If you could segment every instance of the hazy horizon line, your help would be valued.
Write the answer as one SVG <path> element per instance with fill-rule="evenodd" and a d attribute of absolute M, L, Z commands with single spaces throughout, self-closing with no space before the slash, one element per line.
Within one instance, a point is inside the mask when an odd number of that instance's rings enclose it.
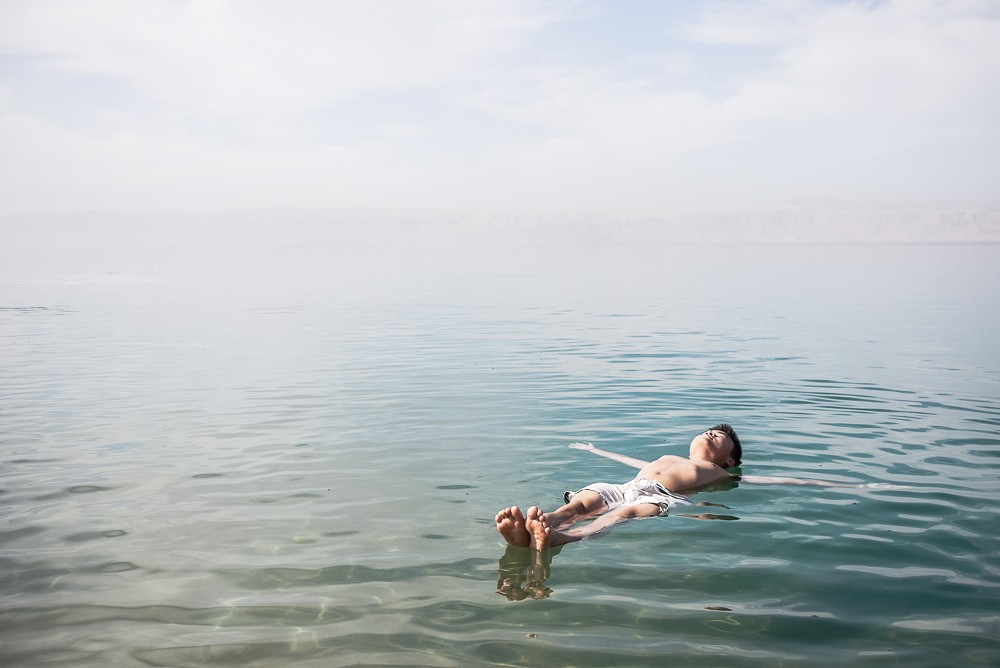
<path fill-rule="evenodd" d="M 19 248 L 132 246 L 145 247 L 214 244 L 227 244 L 235 247 L 357 243 L 398 243 L 418 245 L 543 245 L 754 244 L 1000 244 L 1000 206 L 894 205 L 838 202 L 821 204 L 782 204 L 746 206 L 703 206 L 669 210 L 627 209 L 525 213 L 468 212 L 394 207 L 295 208 L 281 207 L 233 210 L 122 212 L 99 211 L 40 214 L 0 214 L 6 246 Z"/>
<path fill-rule="evenodd" d="M 905 200 L 879 199 L 865 200 L 831 197 L 797 197 L 779 200 L 754 202 L 684 203 L 669 206 L 613 205 L 600 207 L 520 208 L 384 205 L 309 206 L 290 204 L 242 207 L 152 208 L 138 208 L 120 209 L 103 207 L 60 210 L 18 211 L 0 212 L 0 221 L 18 218 L 103 215 L 112 216 L 157 215 L 241 215 L 257 213 L 286 212 L 314 213 L 357 212 L 450 215 L 544 217 L 621 214 L 644 215 L 667 215 L 681 213 L 709 211 L 718 212 L 768 211 L 788 208 L 823 209 L 831 207 L 843 207 L 862 210 L 887 208 L 911 211 L 967 211 L 1000 212 L 1000 199 L 954 200 Z"/>

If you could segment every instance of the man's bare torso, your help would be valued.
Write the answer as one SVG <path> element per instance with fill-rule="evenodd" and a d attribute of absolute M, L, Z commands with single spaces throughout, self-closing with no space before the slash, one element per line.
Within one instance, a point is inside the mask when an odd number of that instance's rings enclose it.
<path fill-rule="evenodd" d="M 731 478 L 730 474 L 718 466 L 710 462 L 670 455 L 666 455 L 644 466 L 639 472 L 637 477 L 655 480 L 671 491 L 678 493 L 684 493 L 701 488 L 721 479 Z"/>

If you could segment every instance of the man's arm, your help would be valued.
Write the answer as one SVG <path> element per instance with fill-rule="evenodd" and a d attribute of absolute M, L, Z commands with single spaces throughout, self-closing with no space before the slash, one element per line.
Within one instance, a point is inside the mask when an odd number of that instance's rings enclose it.
<path fill-rule="evenodd" d="M 909 487 L 884 483 L 838 483 L 815 480 L 807 480 L 779 477 L 755 476 L 739 476 L 738 479 L 741 482 L 761 484 L 778 484 L 808 486 L 849 488 L 860 488 L 894 490 L 899 490 L 912 489 Z"/>
<path fill-rule="evenodd" d="M 637 469 L 641 469 L 649 463 L 644 461 L 623 455 L 599 449 L 594 446 L 590 443 L 579 443 L 571 443 L 568 447 L 575 449 L 587 451 L 612 460 L 631 466 Z"/>
<path fill-rule="evenodd" d="M 749 476 L 743 475 L 738 478 L 740 482 L 763 484 L 777 484 L 828 487 L 849 487 L 854 485 L 813 480 L 805 480 L 781 477 L 755 476 Z"/>

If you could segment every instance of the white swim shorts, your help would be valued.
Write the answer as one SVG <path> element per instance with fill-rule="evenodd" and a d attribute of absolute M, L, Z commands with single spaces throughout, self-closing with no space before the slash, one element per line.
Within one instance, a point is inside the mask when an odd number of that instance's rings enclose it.
<path fill-rule="evenodd" d="M 584 490 L 590 490 L 598 493 L 607 506 L 607 510 L 613 510 L 619 507 L 649 503 L 657 505 L 660 509 L 659 516 L 666 516 L 671 508 L 678 505 L 691 505 L 690 501 L 684 496 L 671 492 L 658 482 L 642 478 L 636 478 L 623 484 L 595 483 L 586 486 L 576 492 L 567 491 L 564 496 L 566 503 L 570 502 L 575 495 Z"/>

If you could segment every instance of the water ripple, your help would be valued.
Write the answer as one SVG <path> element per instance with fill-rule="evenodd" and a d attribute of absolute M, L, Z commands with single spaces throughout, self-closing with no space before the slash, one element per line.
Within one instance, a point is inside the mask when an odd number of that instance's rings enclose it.
<path fill-rule="evenodd" d="M 152 275 L 122 279 L 66 273 L 5 283 L 0 389 L 4 431 L 0 439 L 0 663 L 7 665 L 321 666 L 382 665 L 777 666 L 989 665 L 1000 662 L 996 597 L 1000 579 L 996 478 L 1000 468 L 1000 352 L 992 335 L 1000 326 L 989 290 L 998 283 L 996 249 L 893 249 L 889 263 L 921 278 L 924 294 L 865 263 L 861 249 L 754 249 L 707 273 L 685 248 L 584 255 L 485 252 L 433 261 L 396 250 L 323 247 L 308 261 L 234 266 L 186 261 Z M 745 442 L 744 474 L 825 480 L 845 487 L 726 485 L 697 496 L 727 507 L 629 523 L 610 536 L 539 556 L 504 546 L 492 518 L 505 504 L 555 506 L 562 490 L 630 475 L 622 465 L 565 447 L 580 439 L 640 459 L 684 453 L 691 435 L 722 419 L 736 424 Z"/>

